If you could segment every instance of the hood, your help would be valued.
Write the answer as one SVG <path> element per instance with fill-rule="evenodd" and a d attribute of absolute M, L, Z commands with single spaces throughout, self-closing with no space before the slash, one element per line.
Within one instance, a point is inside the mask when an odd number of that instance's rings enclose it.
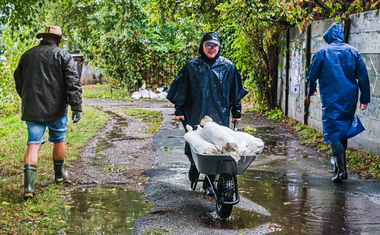
<path fill-rule="evenodd" d="M 207 31 L 209 32 L 204 33 L 201 40 L 199 47 L 199 53 L 204 61 L 211 66 L 219 57 L 220 55 L 221 48 L 219 45 L 219 50 L 217 54 L 214 58 L 211 59 L 206 56 L 203 50 L 203 44 L 206 40 L 210 39 L 210 35 L 213 35 L 214 38 L 216 36 L 219 42 L 220 42 L 219 36 L 215 32 L 211 31 Z"/>
<path fill-rule="evenodd" d="M 335 41 L 342 42 L 344 42 L 344 33 L 343 28 L 341 24 L 337 22 L 334 22 L 327 30 L 323 35 L 324 40 L 329 44 L 330 44 Z"/>

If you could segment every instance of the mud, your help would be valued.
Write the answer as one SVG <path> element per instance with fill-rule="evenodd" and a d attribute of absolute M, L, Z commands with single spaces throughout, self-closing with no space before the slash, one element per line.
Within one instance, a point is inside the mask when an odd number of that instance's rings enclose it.
<path fill-rule="evenodd" d="M 146 133 L 142 130 L 150 124 L 137 120 L 127 116 L 120 110 L 123 108 L 151 108 L 154 106 L 159 107 L 161 103 L 147 101 L 145 102 L 127 102 L 118 100 L 84 99 L 84 104 L 96 107 L 100 109 L 109 115 L 109 121 L 96 137 L 90 140 L 88 144 L 80 150 L 80 160 L 71 162 L 71 165 L 68 169 L 71 175 L 70 178 L 69 190 L 86 187 L 107 186 L 117 186 L 131 189 L 138 192 L 142 192 L 149 177 L 140 173 L 151 168 L 155 162 L 156 154 L 153 148 L 153 138 L 156 133 Z M 163 105 L 167 105 L 166 101 Z"/>

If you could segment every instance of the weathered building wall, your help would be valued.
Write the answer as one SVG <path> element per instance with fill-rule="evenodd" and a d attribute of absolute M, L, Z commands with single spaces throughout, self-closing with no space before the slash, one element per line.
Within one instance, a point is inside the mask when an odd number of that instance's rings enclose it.
<path fill-rule="evenodd" d="M 362 56 L 367 68 L 370 82 L 371 98 L 371 102 L 366 110 L 363 112 L 358 109 L 357 114 L 362 122 L 366 129 L 365 131 L 356 137 L 352 138 L 350 142 L 349 142 L 351 146 L 362 150 L 367 150 L 369 149 L 380 154 L 380 74 L 380 10 L 374 10 L 376 11 L 365 12 L 360 14 L 356 14 L 351 17 L 351 25 L 348 43 L 358 49 Z"/>
<path fill-rule="evenodd" d="M 317 21 L 312 23 L 309 30 L 311 30 L 310 37 L 310 53 L 312 58 L 316 52 L 322 48 L 327 45 L 327 44 L 323 38 L 323 34 L 334 21 L 333 19 L 325 19 L 327 20 Z M 322 104 L 320 98 L 319 86 L 317 84 L 317 96 L 310 96 L 310 102 L 309 106 L 307 123 L 306 124 L 316 129 L 322 133 Z M 306 87 L 306 82 L 304 82 L 304 83 Z"/>
<path fill-rule="evenodd" d="M 304 122 L 304 108 L 305 86 L 304 80 L 305 76 L 306 56 L 305 52 L 306 44 L 306 34 L 300 34 L 298 30 L 292 28 L 289 33 L 290 44 L 289 57 L 289 70 L 288 75 L 289 79 L 288 106 L 288 113 L 287 115 L 298 121 L 302 123 Z"/>
<path fill-rule="evenodd" d="M 308 53 L 310 53 L 310 58 L 321 48 L 327 45 L 322 36 L 323 34 L 334 21 L 334 19 L 327 19 L 325 20 L 313 22 L 306 33 L 300 35 L 293 29 L 288 32 L 288 43 L 290 47 L 288 56 L 279 55 L 279 62 L 285 61 L 285 65 L 278 69 L 278 89 L 282 89 L 278 93 L 277 101 L 283 112 L 289 116 L 322 132 L 322 105 L 320 99 L 319 89 L 317 85 L 317 96 L 311 96 L 308 110 L 306 118 L 304 115 L 305 106 L 303 101 L 306 96 L 306 69 L 309 65 L 306 58 Z M 359 150 L 365 151 L 370 150 L 376 153 L 380 154 L 380 62 L 380 11 L 377 10 L 349 16 L 351 20 L 348 43 L 357 48 L 361 54 L 368 70 L 371 89 L 371 102 L 366 110 L 362 112 L 358 107 L 357 113 L 366 129 L 364 132 L 353 138 L 349 139 L 349 146 Z M 307 46 L 308 41 L 310 46 Z M 289 90 L 286 90 L 287 86 Z"/>

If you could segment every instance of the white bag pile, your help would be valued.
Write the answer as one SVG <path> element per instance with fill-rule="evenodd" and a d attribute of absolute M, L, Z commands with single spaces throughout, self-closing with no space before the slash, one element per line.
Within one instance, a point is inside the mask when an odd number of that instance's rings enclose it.
<path fill-rule="evenodd" d="M 159 93 L 156 93 L 150 90 L 146 89 L 146 84 L 144 83 L 140 89 L 139 87 L 139 91 L 135 91 L 131 96 L 132 98 L 137 99 L 143 98 L 158 99 L 166 99 L 167 93 L 168 92 L 164 91 L 164 88 L 156 88 L 158 92 Z"/>
<path fill-rule="evenodd" d="M 263 150 L 264 146 L 264 142 L 260 139 L 253 136 L 247 133 L 238 131 L 236 132 L 229 128 L 224 126 L 218 125 L 217 123 L 213 122 L 211 118 L 207 116 L 201 120 L 202 129 L 199 125 L 194 132 L 191 126 L 187 125 L 186 128 L 189 131 L 184 135 L 184 139 L 194 148 L 197 153 L 204 154 L 222 154 L 227 153 L 237 161 L 239 161 L 241 156 L 252 155 L 258 155 Z"/>

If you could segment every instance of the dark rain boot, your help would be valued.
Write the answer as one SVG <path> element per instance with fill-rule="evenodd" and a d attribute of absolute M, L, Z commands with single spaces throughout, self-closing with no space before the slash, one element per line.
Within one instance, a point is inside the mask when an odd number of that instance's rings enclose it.
<path fill-rule="evenodd" d="M 24 198 L 27 200 L 34 197 L 35 193 L 34 182 L 35 174 L 37 166 L 35 165 L 29 164 L 25 164 L 24 167 Z"/>
<path fill-rule="evenodd" d="M 333 168 L 334 173 L 336 174 L 338 170 L 338 168 L 336 162 L 336 157 L 332 157 L 334 158 L 331 158 L 330 163 Z"/>
<path fill-rule="evenodd" d="M 342 177 L 342 179 L 347 179 L 348 177 L 348 175 L 346 165 L 346 155 L 344 152 L 343 156 L 344 155 L 343 161 L 343 165 L 344 171 L 343 170 L 344 173 Z"/>
<path fill-rule="evenodd" d="M 335 155 L 336 159 L 336 163 L 338 170 L 336 176 L 332 178 L 332 181 L 335 182 L 341 182 L 344 177 L 348 178 L 347 177 L 347 174 L 345 164 L 345 155 L 344 153 L 340 153 Z"/>
<path fill-rule="evenodd" d="M 69 177 L 69 172 L 63 169 L 64 160 L 54 160 L 53 158 L 54 166 L 55 176 L 55 180 L 56 184 L 62 184 L 67 181 L 68 181 Z"/>

